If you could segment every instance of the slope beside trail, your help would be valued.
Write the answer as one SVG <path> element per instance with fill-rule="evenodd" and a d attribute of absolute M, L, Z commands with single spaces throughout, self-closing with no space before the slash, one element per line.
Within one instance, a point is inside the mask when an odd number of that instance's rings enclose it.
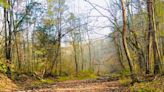
<path fill-rule="evenodd" d="M 11 80 L 9 78 L 2 74 L 0 74 L 0 92 L 10 92 L 17 89 L 18 88 L 16 84 Z"/>

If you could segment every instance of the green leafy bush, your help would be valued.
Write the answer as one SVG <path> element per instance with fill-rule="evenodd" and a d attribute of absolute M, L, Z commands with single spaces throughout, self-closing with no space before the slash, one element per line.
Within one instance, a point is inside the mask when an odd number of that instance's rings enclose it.
<path fill-rule="evenodd" d="M 120 72 L 121 77 L 122 76 L 123 77 L 130 74 L 130 71 L 127 69 L 123 70 Z"/>
<path fill-rule="evenodd" d="M 7 71 L 7 67 L 5 66 L 6 65 L 1 62 L 0 63 L 0 72 L 2 73 L 6 73 Z"/>

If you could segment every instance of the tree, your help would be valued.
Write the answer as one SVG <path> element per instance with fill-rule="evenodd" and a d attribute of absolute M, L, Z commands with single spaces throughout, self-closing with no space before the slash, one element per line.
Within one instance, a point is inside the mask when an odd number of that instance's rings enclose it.
<path fill-rule="evenodd" d="M 159 51 L 157 39 L 156 34 L 157 30 L 156 25 L 154 11 L 154 6 L 153 8 L 154 1 L 152 0 L 147 0 L 147 4 L 148 20 L 149 25 L 148 28 L 148 51 L 147 64 L 147 68 L 146 72 L 147 74 L 151 73 L 149 72 L 151 60 L 151 54 L 153 53 L 154 58 L 153 63 L 154 61 L 154 73 L 156 74 L 160 72 L 161 72 L 162 68 L 160 62 L 161 64 L 161 56 Z M 153 52 L 150 50 L 153 49 Z"/>
<path fill-rule="evenodd" d="M 13 22 L 13 18 L 12 11 L 13 13 L 12 6 L 12 2 L 9 0 L 7 2 L 8 5 L 10 5 L 8 9 L 4 7 L 4 17 L 5 23 L 4 21 L 5 28 L 4 32 L 5 30 L 5 55 L 7 66 L 7 72 L 6 72 L 9 78 L 11 78 L 11 71 L 10 66 L 12 58 L 10 57 L 12 57 L 11 54 L 11 44 L 12 46 L 11 40 L 12 36 Z"/>
<path fill-rule="evenodd" d="M 62 69 L 61 61 L 62 63 L 61 58 L 61 44 L 63 32 L 64 29 L 65 31 L 65 27 L 62 26 L 67 23 L 64 23 L 64 20 L 67 20 L 64 18 L 64 14 L 66 9 L 65 0 L 47 0 L 48 6 L 48 12 L 47 12 L 51 18 L 50 20 L 52 21 L 54 26 L 55 26 L 55 31 L 57 31 L 53 33 L 56 33 L 53 35 L 57 35 L 57 39 L 55 39 L 56 41 L 55 43 L 56 47 L 55 45 L 56 50 L 54 58 L 52 61 L 52 63 L 50 67 L 51 73 L 53 70 L 55 65 L 55 69 L 56 73 L 58 72 L 60 76 L 61 74 L 61 67 Z M 58 68 L 58 63 L 59 65 L 59 71 Z"/>
<path fill-rule="evenodd" d="M 128 62 L 131 74 L 131 77 L 133 81 L 134 82 L 138 81 L 135 74 L 134 69 L 134 68 L 131 56 L 130 55 L 130 54 L 127 43 L 126 38 L 126 29 L 127 31 L 126 24 L 126 12 L 125 7 L 124 0 L 121 0 L 122 14 L 123 22 L 122 35 L 122 39 L 123 45 L 125 52 Z"/>

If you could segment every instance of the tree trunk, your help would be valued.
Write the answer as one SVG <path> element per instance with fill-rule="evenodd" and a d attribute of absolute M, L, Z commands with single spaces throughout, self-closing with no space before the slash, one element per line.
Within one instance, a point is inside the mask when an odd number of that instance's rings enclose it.
<path fill-rule="evenodd" d="M 12 11 L 13 13 L 12 8 L 12 4 L 10 0 L 7 1 L 7 2 L 10 6 L 8 9 L 4 8 L 4 16 L 5 24 L 4 22 L 5 26 L 5 55 L 7 66 L 7 72 L 6 72 L 9 78 L 11 78 L 11 72 L 10 68 L 11 60 L 11 38 L 12 34 L 13 20 L 12 22 L 13 18 Z"/>
<path fill-rule="evenodd" d="M 150 72 L 150 62 L 151 54 L 153 53 L 154 59 L 154 74 L 160 73 L 162 68 L 161 65 L 161 57 L 158 46 L 156 34 L 156 31 L 157 27 L 156 29 L 155 18 L 154 13 L 153 2 L 154 4 L 153 0 L 147 0 L 147 4 L 148 18 L 149 25 L 148 32 L 148 53 L 146 70 L 146 74 L 149 74 Z M 153 51 L 152 53 L 151 49 L 153 49 Z M 152 42 L 152 47 L 151 45 Z M 151 39 L 152 37 L 152 41 Z"/>
<path fill-rule="evenodd" d="M 75 41 L 73 41 L 73 45 L 74 55 L 75 66 L 76 76 L 78 75 L 78 67 L 77 54 L 77 50 L 76 46 Z"/>
<path fill-rule="evenodd" d="M 129 68 L 130 68 L 131 76 L 133 83 L 138 81 L 134 71 L 133 64 L 129 49 L 128 48 L 127 42 L 126 39 L 126 14 L 124 0 L 121 0 L 122 12 L 123 23 L 122 34 L 122 39 L 123 45 L 125 52 L 128 62 Z"/>
<path fill-rule="evenodd" d="M 114 44 L 116 48 L 117 52 L 117 54 L 119 61 L 120 64 L 122 69 L 125 69 L 125 67 L 123 63 L 123 58 L 121 54 L 122 54 L 121 51 L 121 46 L 119 46 L 120 44 L 119 38 L 117 38 L 117 36 L 114 32 L 114 39 L 113 37 L 114 41 Z M 117 41 L 117 39 L 118 39 L 118 40 Z"/>

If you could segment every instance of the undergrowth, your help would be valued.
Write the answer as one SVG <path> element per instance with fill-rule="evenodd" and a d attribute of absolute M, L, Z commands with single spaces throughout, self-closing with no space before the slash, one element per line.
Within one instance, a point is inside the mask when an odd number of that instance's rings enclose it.
<path fill-rule="evenodd" d="M 130 88 L 131 92 L 164 92 L 164 77 L 160 77 L 158 78 L 157 79 L 157 80 L 146 82 L 136 83 L 132 86 L 130 86 Z"/>
<path fill-rule="evenodd" d="M 62 76 L 54 77 L 56 78 L 50 77 L 44 78 L 42 79 L 30 78 L 29 77 L 27 81 L 24 81 L 24 85 L 19 85 L 23 88 L 34 88 L 32 87 L 36 88 L 35 87 L 43 86 L 49 84 L 47 85 L 53 84 L 57 82 L 61 82 L 71 80 L 80 80 L 91 79 L 95 79 L 96 77 L 96 75 L 91 71 L 85 70 L 87 71 L 79 71 L 78 75 L 74 75 Z M 22 83 L 21 82 L 19 83 L 18 84 L 18 85 Z M 30 79 L 32 80 L 29 80 Z"/>

